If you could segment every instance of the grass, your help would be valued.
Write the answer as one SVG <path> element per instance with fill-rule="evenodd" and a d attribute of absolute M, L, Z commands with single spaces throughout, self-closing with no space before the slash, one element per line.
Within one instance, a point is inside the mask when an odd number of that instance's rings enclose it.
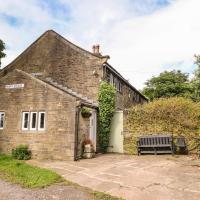
<path fill-rule="evenodd" d="M 10 156 L 4 155 L 0 155 L 0 177 L 14 183 L 20 184 L 21 186 L 31 188 L 40 188 L 48 186 L 55 183 L 62 182 L 63 178 L 54 172 L 51 171 L 46 169 L 43 169 L 29 165 L 22 161 L 19 161 L 14 159 Z"/>
<path fill-rule="evenodd" d="M 71 182 L 72 181 L 65 181 L 64 184 L 70 186 L 71 186 L 77 189 L 85 192 L 89 194 L 91 195 L 89 196 L 91 196 L 93 200 L 125 200 L 122 198 L 118 198 L 120 197 L 113 196 L 107 193 L 96 191 L 93 190 L 87 187 L 80 186 L 79 184 Z"/>
<path fill-rule="evenodd" d="M 103 192 L 93 191 L 92 195 L 96 198 L 98 199 L 105 200 L 124 200 L 121 198 L 115 197 Z"/>
<path fill-rule="evenodd" d="M 32 188 L 43 188 L 51 185 L 57 183 L 68 186 L 71 186 L 79 190 L 83 191 L 89 194 L 93 199 L 98 200 L 122 200 L 122 198 L 115 197 L 105 193 L 92 190 L 92 189 L 85 187 L 83 187 L 75 183 L 69 181 L 65 181 L 61 176 L 56 173 L 49 170 L 29 165 L 23 161 L 16 160 L 11 157 L 12 156 L 4 155 L 0 154 L 0 178 L 4 179 L 12 183 L 19 184 L 23 187 Z"/>

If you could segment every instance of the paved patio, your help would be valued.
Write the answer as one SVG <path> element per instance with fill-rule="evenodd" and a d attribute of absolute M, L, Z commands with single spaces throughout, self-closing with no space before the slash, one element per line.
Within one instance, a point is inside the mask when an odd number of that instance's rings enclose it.
<path fill-rule="evenodd" d="M 106 155 L 100 155 L 93 159 L 77 161 L 78 162 L 68 161 L 63 162 L 59 161 L 49 161 L 41 162 L 33 160 L 29 162 L 35 165 L 51 169 L 62 175 L 65 178 L 80 185 L 121 197 L 128 200 L 200 200 L 200 161 L 194 160 L 190 157 L 184 156 L 177 157 L 167 156 L 133 156 L 110 154 Z"/>

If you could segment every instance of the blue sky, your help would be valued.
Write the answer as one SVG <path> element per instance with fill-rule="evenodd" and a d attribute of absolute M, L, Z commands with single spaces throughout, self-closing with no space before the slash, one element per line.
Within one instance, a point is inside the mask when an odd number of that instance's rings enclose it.
<path fill-rule="evenodd" d="M 200 0 L 100 0 L 31 0 L 27 1 L 21 0 L 0 0 L 0 38 L 5 40 L 7 57 L 1 61 L 3 68 L 10 62 L 45 31 L 49 29 L 53 29 L 74 43 L 90 51 L 93 44 L 100 44 L 102 53 L 110 55 L 111 58 L 109 62 L 134 85 L 139 88 L 143 87 L 144 82 L 152 76 L 158 74 L 164 70 L 181 69 L 182 71 L 192 73 L 196 66 L 194 66 L 194 54 L 200 54 L 200 48 L 197 42 L 200 34 L 200 26 L 198 20 L 200 16 L 199 12 Z"/>
<path fill-rule="evenodd" d="M 1 14 L 0 12 L 0 18 L 2 18 L 5 22 L 11 26 L 19 26 L 20 24 L 20 19 L 14 16 L 10 15 L 7 14 L 2 12 Z"/>

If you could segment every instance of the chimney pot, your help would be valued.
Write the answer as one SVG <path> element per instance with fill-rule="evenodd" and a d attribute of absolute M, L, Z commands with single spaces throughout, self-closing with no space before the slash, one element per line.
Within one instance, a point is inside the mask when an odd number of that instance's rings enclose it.
<path fill-rule="evenodd" d="M 99 52 L 100 48 L 100 45 L 98 43 L 97 45 L 93 45 L 92 48 L 92 52 L 95 54 L 100 54 L 100 50 Z"/>
<path fill-rule="evenodd" d="M 98 43 L 96 46 L 96 53 L 99 54 L 100 52 L 99 53 L 100 47 L 100 45 Z"/>
<path fill-rule="evenodd" d="M 96 51 L 96 46 L 94 44 L 92 47 L 92 52 L 95 53 Z"/>

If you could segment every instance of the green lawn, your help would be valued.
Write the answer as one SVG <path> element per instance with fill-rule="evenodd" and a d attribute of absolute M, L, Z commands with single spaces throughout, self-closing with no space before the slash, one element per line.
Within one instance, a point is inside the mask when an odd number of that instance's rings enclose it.
<path fill-rule="evenodd" d="M 44 187 L 50 185 L 54 183 L 62 182 L 63 181 L 62 177 L 57 174 L 56 173 L 46 169 L 43 169 L 29 165 L 22 161 L 15 160 L 11 157 L 6 155 L 0 155 L 0 177 L 9 181 L 13 183 L 17 183 L 25 187 L 34 188 L 39 188 Z"/>

